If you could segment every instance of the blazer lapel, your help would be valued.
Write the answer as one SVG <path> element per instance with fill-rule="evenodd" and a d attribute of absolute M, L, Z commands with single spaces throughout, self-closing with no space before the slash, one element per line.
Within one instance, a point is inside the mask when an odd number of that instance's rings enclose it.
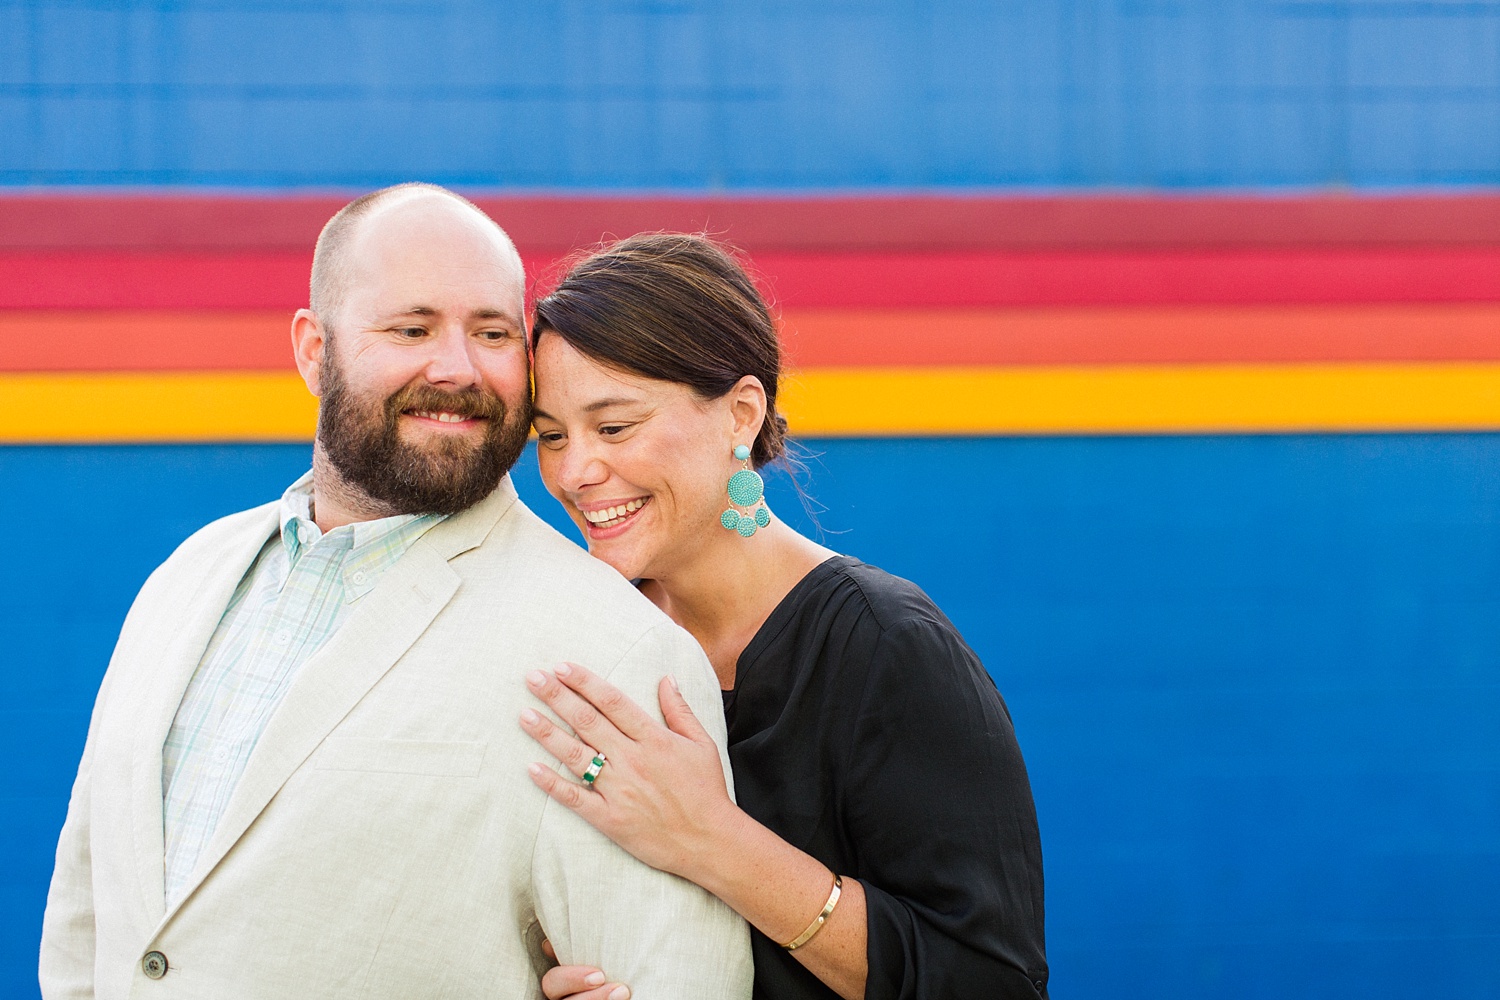
<path fill-rule="evenodd" d="M 163 795 L 163 750 L 172 723 L 189 684 L 237 586 L 278 525 L 277 509 L 273 503 L 251 520 L 244 533 L 227 551 L 212 553 L 199 567 L 185 567 L 179 575 L 185 582 L 180 604 L 165 609 L 172 621 L 159 624 L 162 631 L 169 636 L 154 665 L 136 673 L 139 686 L 135 700 L 141 722 L 136 731 L 131 764 L 132 823 L 138 880 L 147 914 L 158 920 L 165 910 L 165 885 Z"/>
<path fill-rule="evenodd" d="M 452 558 L 480 544 L 517 499 L 508 478 L 482 503 L 433 527 L 391 567 L 325 645 L 303 665 L 260 738 L 182 898 L 183 903 L 222 860 L 286 782 L 368 692 L 414 644 L 457 591 L 461 578 L 448 564 Z M 163 924 L 175 909 L 164 914 Z"/>

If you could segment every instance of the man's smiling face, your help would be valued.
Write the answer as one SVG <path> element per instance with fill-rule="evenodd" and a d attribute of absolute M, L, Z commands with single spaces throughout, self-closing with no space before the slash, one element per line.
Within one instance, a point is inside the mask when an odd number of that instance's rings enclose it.
<path fill-rule="evenodd" d="M 452 513 L 473 505 L 492 491 L 523 450 L 531 418 L 523 311 L 524 281 L 515 254 L 495 228 L 457 200 L 423 192 L 394 199 L 360 220 L 345 252 L 341 288 L 332 316 L 323 316 L 324 342 L 317 387 L 321 398 L 318 437 L 320 446 L 342 478 L 391 513 Z"/>

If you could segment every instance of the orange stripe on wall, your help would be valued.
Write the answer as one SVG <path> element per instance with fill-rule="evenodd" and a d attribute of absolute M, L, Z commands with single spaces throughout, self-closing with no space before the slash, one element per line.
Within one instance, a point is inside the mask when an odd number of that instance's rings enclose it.
<path fill-rule="evenodd" d="M 293 368 L 290 335 L 292 310 L 246 311 L 0 311 L 0 371 L 62 371 L 264 369 Z"/>
<path fill-rule="evenodd" d="M 1500 304 L 1413 306 L 1324 306 L 1002 309 L 800 309 L 785 311 L 783 325 L 791 361 L 805 367 L 1269 362 L 1500 360 Z M 0 311 L 0 371 L 257 370 L 290 369 L 290 311 L 187 311 Z"/>

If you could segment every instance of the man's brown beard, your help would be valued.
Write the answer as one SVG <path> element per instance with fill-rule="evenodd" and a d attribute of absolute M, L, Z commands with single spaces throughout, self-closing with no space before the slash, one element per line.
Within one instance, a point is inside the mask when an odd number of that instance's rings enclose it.
<path fill-rule="evenodd" d="M 344 480 L 393 514 L 452 514 L 467 509 L 487 497 L 515 463 L 526 445 L 531 419 L 531 402 L 527 396 L 514 414 L 500 397 L 476 387 L 449 393 L 424 382 L 411 383 L 379 404 L 352 394 L 330 343 L 325 350 L 317 436 L 328 458 Z M 486 420 L 484 437 L 477 445 L 455 435 L 446 439 L 438 437 L 425 447 L 401 441 L 398 419 L 407 410 L 445 411 Z"/>

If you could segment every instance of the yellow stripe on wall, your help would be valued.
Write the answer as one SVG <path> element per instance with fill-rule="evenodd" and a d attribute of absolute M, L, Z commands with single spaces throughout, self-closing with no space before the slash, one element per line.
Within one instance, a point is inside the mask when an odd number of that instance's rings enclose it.
<path fill-rule="evenodd" d="M 783 408 L 794 432 L 812 436 L 992 434 L 1099 434 L 1500 429 L 1500 363 L 1477 363 L 978 367 L 937 369 L 819 369 L 791 378 L 783 393 Z"/>
<path fill-rule="evenodd" d="M 781 403 L 794 433 L 813 436 L 1216 433 L 1500 430 L 1500 362 L 1466 363 L 984 367 L 811 369 L 788 379 Z M 145 372 L 137 373 L 0 373 L 0 444 L 160 442 L 308 441 L 315 427 L 316 403 L 294 372 Z"/>
<path fill-rule="evenodd" d="M 315 430 L 317 403 L 295 372 L 116 372 L 108 373 L 34 373 L 0 374 L 0 443 L 228 442 L 233 441 L 310 441 Z"/>

